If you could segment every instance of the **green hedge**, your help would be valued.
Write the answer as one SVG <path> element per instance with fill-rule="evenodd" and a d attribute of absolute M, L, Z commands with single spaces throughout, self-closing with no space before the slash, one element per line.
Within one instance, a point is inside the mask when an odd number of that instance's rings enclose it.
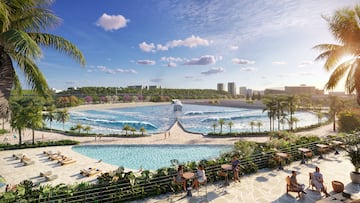
<path fill-rule="evenodd" d="M 18 144 L 12 145 L 7 143 L 5 144 L 1 143 L 0 146 L 0 151 L 7 150 L 25 149 L 28 148 L 46 147 L 51 146 L 58 146 L 73 145 L 77 145 L 81 142 L 78 141 L 70 140 L 60 140 L 56 141 L 51 141 L 43 142 L 39 141 L 34 144 L 30 143 L 25 143 L 20 145 Z"/>

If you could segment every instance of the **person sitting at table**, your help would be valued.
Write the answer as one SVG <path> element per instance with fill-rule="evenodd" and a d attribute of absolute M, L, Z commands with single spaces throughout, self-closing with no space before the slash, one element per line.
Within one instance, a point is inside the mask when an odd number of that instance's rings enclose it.
<path fill-rule="evenodd" d="M 238 156 L 234 155 L 231 161 L 232 169 L 234 176 L 234 182 L 235 182 L 239 181 L 240 183 L 239 176 L 239 172 L 240 162 L 237 157 Z"/>
<path fill-rule="evenodd" d="M 198 167 L 197 171 L 195 175 L 195 181 L 194 179 L 192 186 L 194 189 L 194 186 L 197 191 L 199 187 L 199 184 L 205 183 L 207 181 L 205 173 L 204 166 L 200 164 Z"/>
<path fill-rule="evenodd" d="M 295 171 L 292 171 L 292 174 L 290 178 L 290 186 L 292 191 L 296 191 L 301 192 L 305 194 L 308 194 L 304 191 L 305 185 L 303 184 L 299 184 L 297 181 L 296 175 L 297 175 Z"/>
<path fill-rule="evenodd" d="M 175 182 L 178 183 L 182 183 L 184 191 L 186 191 L 186 180 L 183 176 L 183 167 L 184 166 L 180 165 L 179 164 L 177 174 L 175 178 Z"/>
<path fill-rule="evenodd" d="M 324 192 L 327 197 L 330 195 L 327 192 L 326 188 L 323 183 L 324 182 L 323 180 L 323 176 L 320 172 L 320 171 L 319 167 L 316 167 L 315 170 L 315 172 L 313 172 L 312 184 L 315 186 L 318 191 Z"/>

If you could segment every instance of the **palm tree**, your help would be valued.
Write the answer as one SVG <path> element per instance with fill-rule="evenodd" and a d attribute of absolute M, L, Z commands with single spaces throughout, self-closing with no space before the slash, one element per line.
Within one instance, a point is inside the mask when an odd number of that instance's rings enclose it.
<path fill-rule="evenodd" d="M 141 133 L 141 135 L 144 135 L 144 132 L 146 132 L 146 130 L 144 126 L 142 126 L 139 130 Z"/>
<path fill-rule="evenodd" d="M 35 62 L 42 56 L 42 52 L 41 47 L 47 47 L 52 48 L 68 55 L 81 64 L 85 66 L 85 60 L 80 50 L 73 44 L 69 41 L 59 36 L 42 32 L 58 25 L 61 21 L 49 8 L 51 4 L 52 0 L 16 0 L 12 1 L 2 1 L 0 4 L 1 9 L 0 22 L 0 75 L 0 112 L 4 112 L 8 111 L 10 92 L 12 88 L 21 89 L 20 81 L 16 70 L 20 70 L 25 77 L 29 87 L 33 89 L 42 96 L 47 96 L 50 92 L 45 78 L 38 67 Z M 13 63 L 19 68 L 15 70 Z"/>
<path fill-rule="evenodd" d="M 70 115 L 67 109 L 66 108 L 62 110 L 56 112 L 56 119 L 57 121 L 62 123 L 63 125 L 63 130 L 64 128 L 64 123 L 70 119 Z"/>
<path fill-rule="evenodd" d="M 253 132 L 253 128 L 256 124 L 255 121 L 252 121 L 249 123 L 251 127 L 251 131 Z"/>
<path fill-rule="evenodd" d="M 270 133 L 274 128 L 274 124 L 276 109 L 276 100 L 275 102 L 274 98 L 266 98 L 262 100 L 265 105 L 265 109 L 264 107 L 263 112 L 267 111 L 268 112 L 267 114 L 269 118 L 270 122 Z"/>
<path fill-rule="evenodd" d="M 220 126 L 220 134 L 222 134 L 222 128 L 225 123 L 225 120 L 222 118 L 221 117 L 218 121 L 218 122 Z"/>
<path fill-rule="evenodd" d="M 55 112 L 56 107 L 53 105 L 52 105 L 47 108 L 47 112 L 44 115 L 44 119 L 49 121 L 50 129 L 51 132 L 52 130 L 52 125 L 51 125 L 54 119 L 56 119 Z"/>
<path fill-rule="evenodd" d="M 298 98 L 296 96 L 292 95 L 287 97 L 287 102 L 288 112 L 290 116 L 289 120 L 292 120 L 292 118 L 297 109 Z M 291 122 L 289 122 L 290 126 L 290 129 L 292 132 L 293 128 L 293 123 Z"/>
<path fill-rule="evenodd" d="M 90 133 L 88 132 L 92 129 L 91 126 L 86 126 L 82 129 L 88 134 Z"/>
<path fill-rule="evenodd" d="M 82 124 L 78 123 L 78 124 L 74 126 L 73 130 L 78 130 L 79 135 L 81 131 L 83 128 L 84 128 Z"/>
<path fill-rule="evenodd" d="M 10 126 L 14 129 L 18 130 L 19 144 L 20 146 L 22 142 L 22 133 L 23 129 L 25 129 L 28 122 L 27 115 L 27 113 L 25 109 L 25 102 L 22 100 L 15 100 L 17 101 L 12 101 L 10 106 L 11 114 Z"/>
<path fill-rule="evenodd" d="M 228 122 L 228 123 L 230 131 L 230 134 L 232 130 L 232 126 L 235 124 L 231 121 Z"/>
<path fill-rule="evenodd" d="M 257 121 L 256 125 L 258 126 L 258 130 L 260 133 L 260 129 L 263 124 L 261 121 Z"/>
<path fill-rule="evenodd" d="M 131 127 L 130 130 L 132 133 L 134 137 L 136 130 L 136 128 L 132 127 Z"/>
<path fill-rule="evenodd" d="M 344 108 L 344 104 L 342 100 L 341 100 L 336 96 L 330 96 L 330 112 L 329 112 L 333 121 L 333 130 L 335 133 L 336 129 L 336 115 Z"/>
<path fill-rule="evenodd" d="M 43 106 L 40 101 L 34 100 L 32 99 L 28 101 L 28 104 L 26 108 L 27 114 L 27 119 L 28 121 L 26 127 L 30 128 L 32 131 L 32 142 L 34 145 L 35 141 L 35 129 L 38 129 L 43 127 L 44 125 L 42 113 L 42 110 Z"/>
<path fill-rule="evenodd" d="M 295 129 L 297 129 L 297 124 L 299 121 L 300 120 L 296 117 L 292 117 L 292 120 L 290 122 L 295 124 Z"/>
<path fill-rule="evenodd" d="M 131 131 L 131 125 L 130 127 L 127 123 L 123 128 L 122 130 L 125 130 L 126 134 L 126 137 L 128 132 L 130 129 Z"/>
<path fill-rule="evenodd" d="M 215 130 L 217 126 L 217 123 L 214 122 L 212 125 L 213 129 L 213 133 L 215 134 Z"/>
<path fill-rule="evenodd" d="M 345 8 L 337 10 L 332 17 L 323 17 L 328 22 L 330 31 L 340 44 L 320 44 L 313 47 L 323 52 L 314 60 L 320 60 L 325 59 L 324 68 L 328 71 L 332 71 L 329 79 L 325 86 L 325 88 L 329 90 L 334 89 L 340 80 L 346 75 L 345 87 L 346 91 L 350 93 L 357 92 L 357 102 L 360 106 L 360 49 L 359 51 L 360 43 L 360 6 L 358 5 L 353 8 Z"/>

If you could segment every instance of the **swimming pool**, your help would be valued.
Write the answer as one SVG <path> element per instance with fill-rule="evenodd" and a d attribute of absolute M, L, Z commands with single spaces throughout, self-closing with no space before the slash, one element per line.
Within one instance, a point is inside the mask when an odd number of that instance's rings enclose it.
<path fill-rule="evenodd" d="M 72 147 L 73 150 L 86 156 L 103 161 L 109 164 L 120 166 L 133 170 L 138 170 L 141 168 L 145 170 L 155 170 L 164 167 L 170 167 L 172 159 L 176 159 L 181 163 L 185 163 L 189 161 L 199 161 L 205 159 L 210 159 L 219 157 L 221 153 L 232 150 L 232 146 L 228 145 L 83 145 L 81 146 L 76 146 Z"/>
<path fill-rule="evenodd" d="M 225 124 L 222 129 L 225 133 L 231 131 L 228 124 L 230 120 L 233 124 L 231 128 L 232 132 L 269 131 L 269 119 L 266 112 L 261 109 L 255 109 L 237 108 L 214 106 L 198 105 L 184 104 L 182 111 L 174 112 L 172 104 L 124 108 L 120 108 L 97 110 L 75 111 L 70 112 L 70 120 L 64 124 L 66 131 L 77 124 L 85 126 L 90 126 L 92 132 L 102 134 L 120 134 L 124 133 L 122 129 L 126 125 L 133 127 L 138 131 L 142 127 L 146 128 L 146 133 L 160 133 L 165 131 L 173 124 L 175 120 L 179 120 L 183 126 L 187 131 L 206 134 L 213 131 L 213 124 L 218 122 L 220 118 L 225 120 Z M 298 128 L 318 123 L 318 119 L 315 114 L 308 112 L 296 112 L 294 116 L 300 120 L 295 124 Z M 63 123 L 52 122 L 52 128 L 63 130 Z M 256 126 L 252 128 L 250 124 L 251 121 L 261 122 L 262 124 L 260 128 Z M 289 125 L 284 125 L 284 129 L 288 129 Z M 216 131 L 219 132 L 220 128 L 218 124 Z"/>

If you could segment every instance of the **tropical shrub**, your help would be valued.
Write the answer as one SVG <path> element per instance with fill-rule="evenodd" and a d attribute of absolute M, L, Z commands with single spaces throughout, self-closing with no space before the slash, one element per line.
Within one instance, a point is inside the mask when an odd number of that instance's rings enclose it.
<path fill-rule="evenodd" d="M 338 116 L 338 123 L 339 131 L 341 132 L 345 132 L 349 133 L 358 129 L 360 129 L 360 114 L 359 110 L 353 110 L 351 111 L 347 111 L 341 112 Z"/>

